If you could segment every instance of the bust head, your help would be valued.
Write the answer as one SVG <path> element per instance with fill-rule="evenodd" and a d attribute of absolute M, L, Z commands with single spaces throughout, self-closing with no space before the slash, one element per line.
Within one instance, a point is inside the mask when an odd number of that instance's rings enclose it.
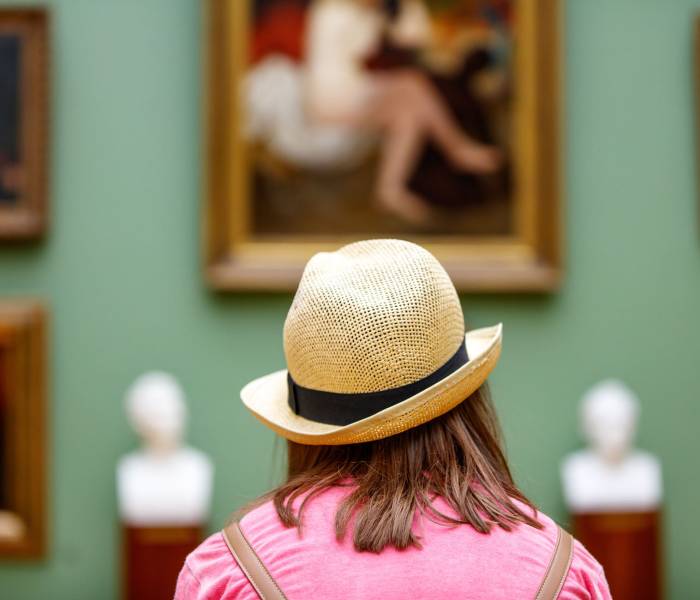
<path fill-rule="evenodd" d="M 632 448 L 635 436 L 639 409 L 638 399 L 632 391 L 620 381 L 611 379 L 602 381 L 593 387 L 584 395 L 581 405 L 581 425 L 583 435 L 593 451 L 607 462 L 614 463 L 622 461 Z"/>
<path fill-rule="evenodd" d="M 173 451 L 179 447 L 182 440 L 187 414 L 184 393 L 178 382 L 172 375 L 162 372 L 150 372 L 141 376 L 131 385 L 126 395 L 126 411 L 129 422 L 147 448 L 162 453 Z"/>

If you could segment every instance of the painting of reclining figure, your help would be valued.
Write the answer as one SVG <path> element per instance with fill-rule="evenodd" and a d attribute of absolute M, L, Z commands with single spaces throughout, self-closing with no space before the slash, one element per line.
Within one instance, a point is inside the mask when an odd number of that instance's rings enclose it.
<path fill-rule="evenodd" d="M 258 0 L 237 3 L 215 0 L 211 3 L 209 56 L 210 148 L 220 149 L 208 157 L 209 254 L 210 278 L 218 287 L 291 287 L 305 258 L 325 245 L 372 237 L 403 237 L 432 246 L 464 289 L 541 289 L 553 287 L 558 279 L 557 242 L 558 190 L 556 156 L 557 115 L 555 85 L 557 66 L 556 3 L 509 0 Z"/>

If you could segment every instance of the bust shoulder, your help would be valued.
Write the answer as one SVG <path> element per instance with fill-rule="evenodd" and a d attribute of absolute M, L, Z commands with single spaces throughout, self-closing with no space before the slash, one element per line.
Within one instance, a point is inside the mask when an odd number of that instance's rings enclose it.
<path fill-rule="evenodd" d="M 120 514 L 126 523 L 151 525 L 161 523 L 177 524 L 184 523 L 199 523 L 205 521 L 210 499 L 213 477 L 213 466 L 209 458 L 201 451 L 188 447 L 184 447 L 168 456 L 153 456 L 146 452 L 133 452 L 123 457 L 119 462 L 117 468 L 117 486 Z"/>
<path fill-rule="evenodd" d="M 566 503 L 573 512 L 584 512 L 649 510 L 658 507 L 662 498 L 661 462 L 653 455 L 636 449 L 618 463 L 608 463 L 593 451 L 581 450 L 566 457 L 562 464 L 562 478 Z"/>

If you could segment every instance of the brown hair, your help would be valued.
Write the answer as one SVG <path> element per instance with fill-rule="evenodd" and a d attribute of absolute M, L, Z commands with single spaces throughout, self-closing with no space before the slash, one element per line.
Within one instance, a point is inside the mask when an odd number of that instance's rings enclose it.
<path fill-rule="evenodd" d="M 301 528 L 304 509 L 313 498 L 334 486 L 352 486 L 352 490 L 339 506 L 335 518 L 336 537 L 342 539 L 353 520 L 353 543 L 358 551 L 379 552 L 387 546 L 404 549 L 410 546 L 420 547 L 420 541 L 411 529 L 416 511 L 438 522 L 455 525 L 468 524 L 485 534 L 495 525 L 508 531 L 521 522 L 540 529 L 535 507 L 516 487 L 502 449 L 500 428 L 486 384 L 450 412 L 425 424 L 389 438 L 361 444 L 334 446 L 311 446 L 288 442 L 288 480 L 260 501 L 271 499 L 284 526 Z M 440 496 L 457 516 L 446 515 L 434 508 L 432 499 Z M 524 503 L 531 510 L 523 510 L 514 500 Z M 301 502 L 296 510 L 293 505 L 298 498 Z"/>

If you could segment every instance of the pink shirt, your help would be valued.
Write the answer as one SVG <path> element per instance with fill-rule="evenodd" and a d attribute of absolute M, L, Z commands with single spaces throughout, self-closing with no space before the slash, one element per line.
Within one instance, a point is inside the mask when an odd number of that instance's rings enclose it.
<path fill-rule="evenodd" d="M 534 598 L 553 553 L 556 537 L 556 527 L 552 520 L 540 513 L 539 517 L 545 528 L 540 530 L 524 525 L 509 533 L 496 526 L 489 535 L 480 534 L 468 525 L 453 527 L 437 524 L 423 517 L 416 518 L 415 531 L 420 535 L 423 549 L 410 548 L 404 551 L 388 548 L 378 555 L 354 550 L 349 532 L 343 542 L 336 542 L 334 527 L 335 510 L 348 488 L 333 488 L 310 502 L 305 510 L 303 535 L 299 537 L 296 528 L 285 528 L 279 520 L 272 504 L 268 502 L 246 515 L 241 522 L 243 532 L 284 592 L 290 600 L 331 599 L 399 599 L 458 598 L 477 600 L 509 600 Z M 257 595 L 232 557 L 220 532 L 211 536 L 188 556 L 178 579 L 175 600 L 258 600 Z M 576 541 L 573 559 L 560 599 L 611 599 L 610 593 L 601 566 L 580 543 Z M 451 512 L 443 501 L 437 500 L 436 507 L 447 515 Z"/>

